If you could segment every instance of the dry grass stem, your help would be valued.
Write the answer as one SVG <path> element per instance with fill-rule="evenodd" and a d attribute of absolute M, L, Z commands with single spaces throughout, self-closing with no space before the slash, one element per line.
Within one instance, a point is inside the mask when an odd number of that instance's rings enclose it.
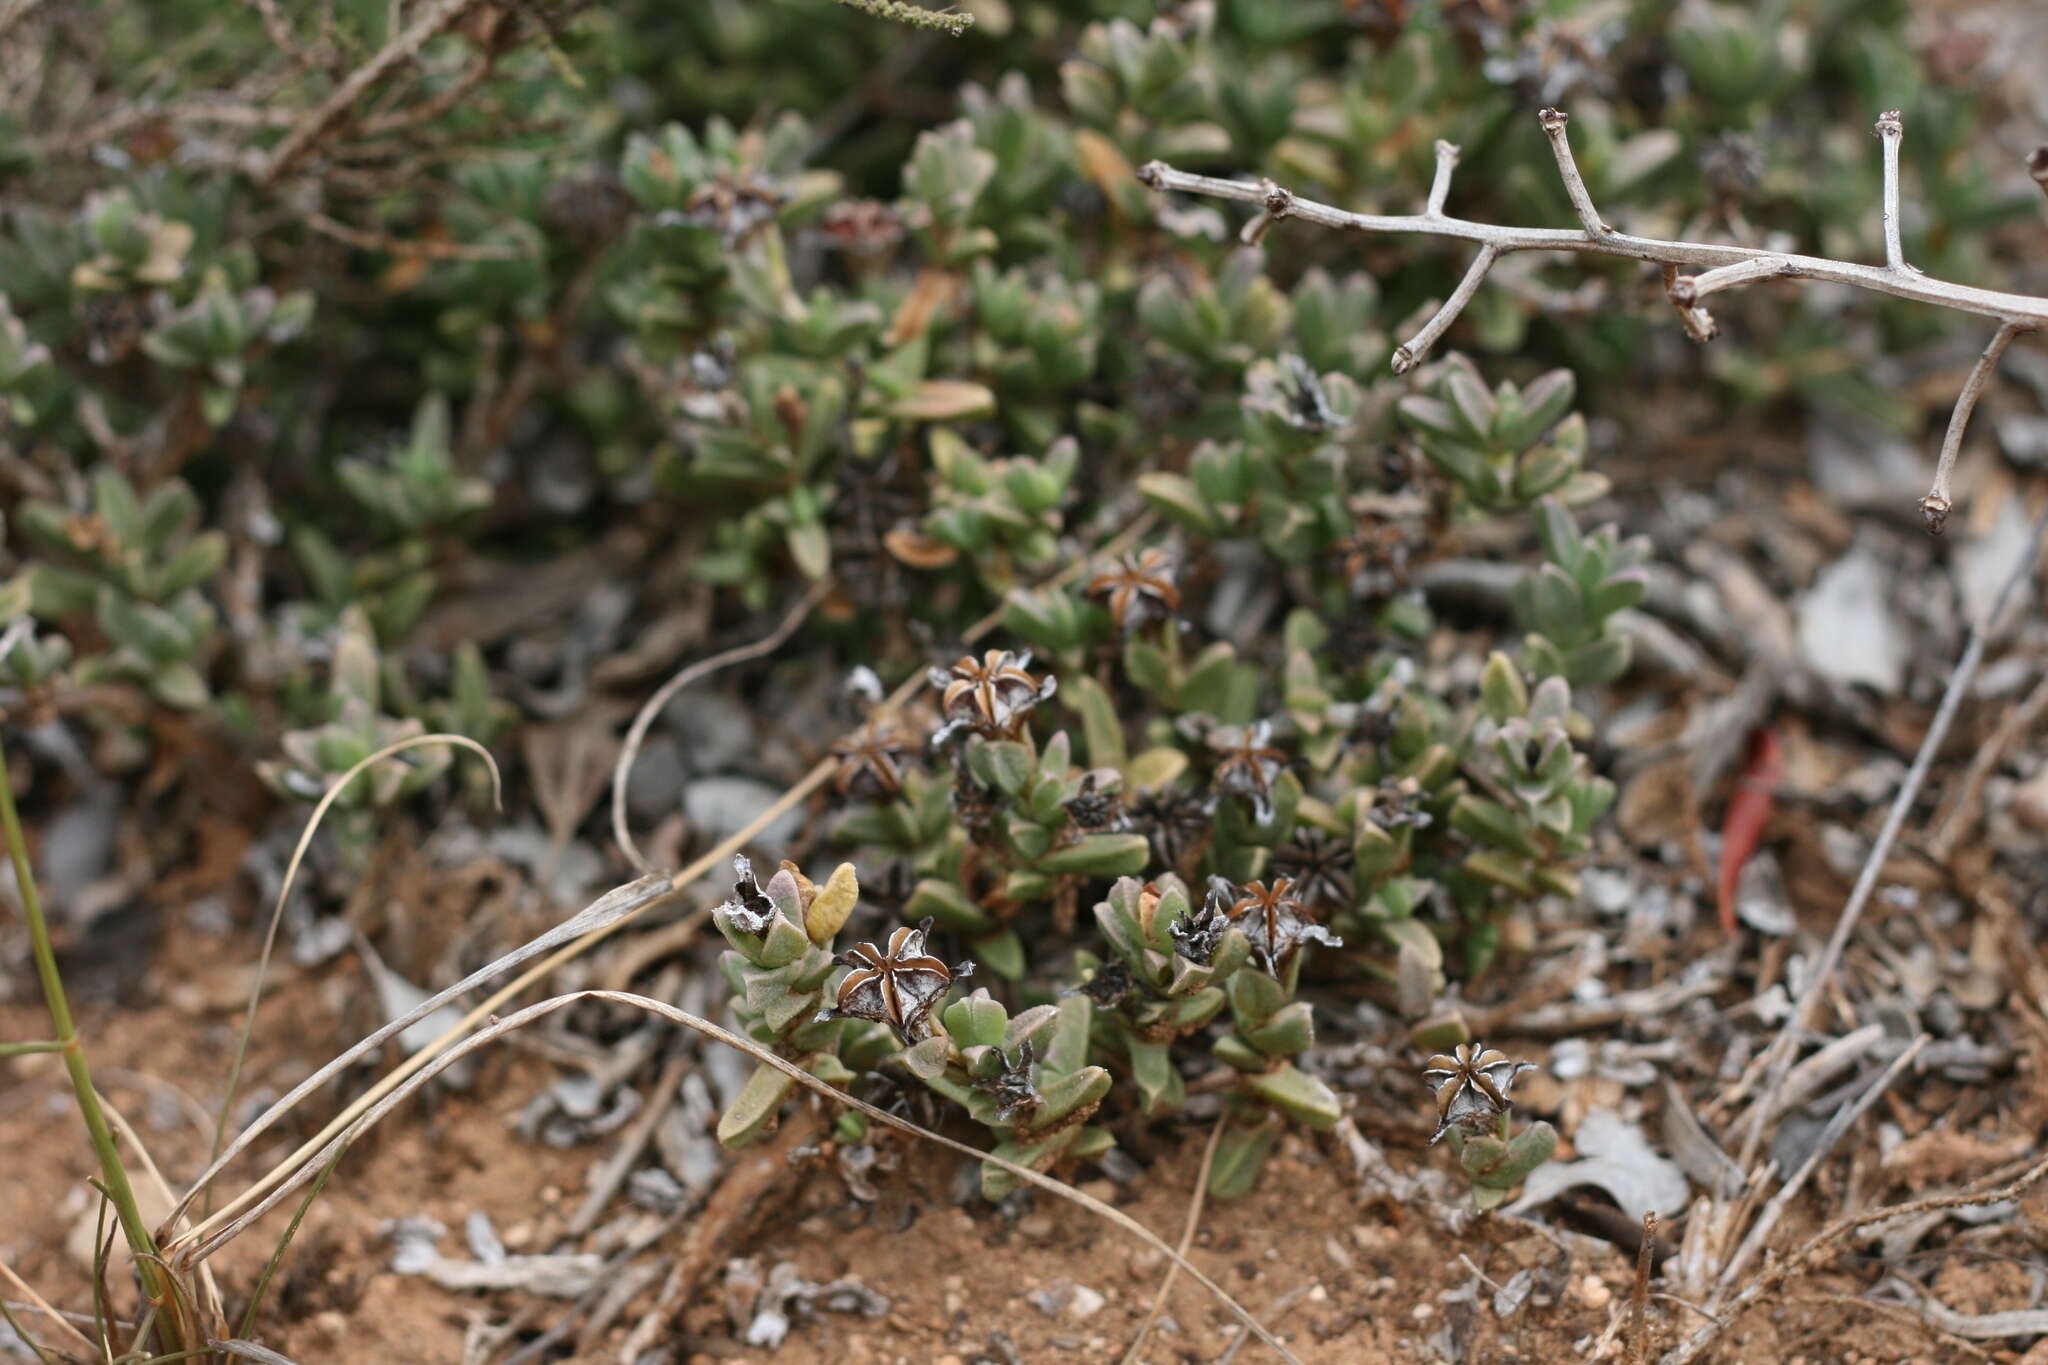
<path fill-rule="evenodd" d="M 2044 530 L 2048 530 L 2048 511 L 2043 512 L 1984 619 L 1974 624 L 1962 656 L 1950 678 L 1933 719 L 1864 862 L 1849 899 L 1792 1010 L 1768 1050 L 1762 1094 L 1753 1103 L 1743 1144 L 1742 1165 L 1749 1168 L 1759 1148 L 1767 1119 L 1778 1110 L 1778 1093 L 1790 1069 L 1797 1038 L 1804 1032 L 1879 881 L 1885 862 L 1983 659 L 1989 636 L 1994 632 L 2019 584 L 2026 579 L 2035 562 Z"/>

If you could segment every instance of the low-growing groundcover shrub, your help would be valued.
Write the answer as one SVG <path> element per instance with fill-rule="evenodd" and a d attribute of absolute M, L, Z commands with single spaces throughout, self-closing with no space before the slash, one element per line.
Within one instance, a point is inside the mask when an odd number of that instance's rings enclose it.
<path fill-rule="evenodd" d="M 1511 1133 L 1505 1099 L 1516 1068 L 1430 1014 L 1449 980 L 1512 967 L 1516 928 L 1546 896 L 1568 896 L 1615 792 L 1592 762 L 1597 695 L 1630 666 L 1619 617 L 1641 597 L 1648 545 L 1580 522 L 1604 491 L 1592 421 L 1670 360 L 1668 310 L 1629 307 L 1621 265 L 1596 315 L 1557 321 L 1545 309 L 1584 277 L 1520 257 L 1474 298 L 1436 359 L 1398 376 L 1389 361 L 1458 276 L 1443 255 L 1303 232 L 1249 246 L 1213 204 L 1148 193 L 1134 169 L 1153 161 L 1279 181 L 1326 200 L 1404 212 L 1422 200 L 1439 138 L 1463 147 L 1456 209 L 1489 222 L 1571 221 L 1529 108 L 1568 105 L 1589 192 L 1669 234 L 1784 229 L 1836 256 L 1878 256 L 1876 159 L 1834 145 L 1879 106 L 1907 109 L 1909 171 L 1945 185 L 1920 205 L 1915 264 L 1942 278 L 1980 276 L 1982 230 L 2020 210 L 1964 156 L 1981 109 L 1966 74 L 1920 59 L 1903 4 L 1783 3 L 1767 25 L 1721 6 L 973 3 L 966 37 L 911 34 L 833 5 L 802 3 L 216 6 L 193 0 L 87 9 L 53 0 L 10 21 L 9 111 L 0 117 L 0 703 L 11 726 L 57 725 L 136 772 L 163 753 L 178 784 L 174 726 L 206 726 L 297 816 L 378 748 L 434 729 L 473 737 L 519 772 L 511 736 L 552 707 L 531 647 L 565 612 L 547 593 L 509 601 L 493 630 L 453 645 L 430 625 L 473 582 L 628 542 L 623 620 L 645 625 L 686 592 L 724 629 L 816 592 L 794 668 L 929 679 L 934 706 L 878 707 L 843 737 L 812 736 L 839 759 L 831 837 L 849 865 L 815 885 L 793 864 L 739 882 L 717 916 L 736 1016 L 754 1039 L 836 1086 L 926 1086 L 987 1131 L 992 1152 L 1046 1170 L 1104 1154 L 1115 1122 L 1173 1115 L 1199 1086 L 1228 1106 L 1213 1191 L 1248 1190 L 1284 1123 L 1331 1126 L 1343 1105 L 1312 1063 L 1316 1001 L 1368 994 L 1413 1027 L 1478 1202 L 1490 1206 L 1548 1152 L 1543 1124 Z M 1842 312 L 1793 300 L 1781 325 L 1705 356 L 1719 396 L 1851 404 L 1904 429 L 1924 414 L 1841 358 Z M 332 866 L 360 869 L 381 830 L 455 809 L 448 759 L 427 747 L 373 767 L 321 830 Z M 1419 569 L 1472 548 L 1525 560 L 1503 649 L 1453 630 L 1416 584 Z M 771 1124 L 792 1083 L 768 1067 L 725 1113 L 720 1138 L 742 1144 Z M 1926 341 L 1934 314 L 1886 302 L 1867 315 L 1888 343 Z M 864 943 L 843 932 L 863 882 L 887 929 Z M 48 757 L 24 765 L 31 798 L 70 780 Z M 970 623 L 994 610 L 996 634 L 963 649 Z"/>

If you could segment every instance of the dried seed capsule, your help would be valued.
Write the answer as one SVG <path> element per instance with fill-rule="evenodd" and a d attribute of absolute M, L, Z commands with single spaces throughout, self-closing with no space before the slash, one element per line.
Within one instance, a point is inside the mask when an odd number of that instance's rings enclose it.
<path fill-rule="evenodd" d="M 773 903 L 763 892 L 757 882 L 749 859 L 743 854 L 735 854 L 732 863 L 735 875 L 732 897 L 718 908 L 717 912 L 727 917 L 733 925 L 747 933 L 759 935 L 766 932 L 773 920 L 775 911 Z"/>
<path fill-rule="evenodd" d="M 1478 1133 L 1492 1127 L 1510 1108 L 1509 1088 L 1521 1071 L 1537 1069 L 1533 1063 L 1511 1061 L 1504 1053 L 1473 1043 L 1460 1044 L 1453 1053 L 1430 1057 L 1422 1078 L 1434 1089 L 1439 1123 L 1429 1142 L 1433 1145 L 1454 1126 Z"/>
<path fill-rule="evenodd" d="M 946 737 L 962 727 L 991 738 L 1013 737 L 1032 708 L 1054 695 L 1058 681 L 1049 675 L 1041 681 L 1029 673 L 1030 651 L 988 650 L 981 660 L 963 654 L 948 670 L 932 669 L 932 684 L 942 689 L 942 711 L 946 723 L 938 738 Z"/>
<path fill-rule="evenodd" d="M 840 761 L 834 783 L 840 795 L 852 799 L 880 800 L 895 797 L 901 790 L 904 763 L 916 755 L 916 747 L 908 734 L 873 718 L 833 743 L 830 752 Z"/>
<path fill-rule="evenodd" d="M 1270 884 L 1256 880 L 1237 889 L 1236 898 L 1224 913 L 1238 924 L 1269 972 L 1277 976 L 1284 962 L 1305 943 L 1314 942 L 1340 948 L 1343 941 L 1309 918 L 1308 910 L 1297 897 L 1291 880 L 1279 877 Z"/>
<path fill-rule="evenodd" d="M 1152 624 L 1170 619 L 1179 609 L 1180 594 L 1176 584 L 1177 564 L 1163 549 L 1149 548 L 1135 555 L 1127 556 L 1110 568 L 1097 573 L 1086 586 L 1085 596 L 1105 604 L 1120 632 L 1127 636 Z"/>
<path fill-rule="evenodd" d="M 1219 792 L 1245 799 L 1250 803 L 1255 821 L 1263 823 L 1272 817 L 1271 788 L 1286 766 L 1286 752 L 1271 746 L 1271 722 L 1262 720 L 1248 726 L 1228 726 L 1217 729 L 1208 736 L 1208 744 L 1220 755 L 1215 770 L 1215 784 Z"/>
<path fill-rule="evenodd" d="M 929 917 L 916 927 L 899 927 L 891 935 L 886 949 L 864 942 L 839 955 L 839 961 L 853 968 L 838 986 L 835 1006 L 817 1014 L 819 1021 L 841 1016 L 888 1023 L 908 1045 L 931 1035 L 929 1015 L 956 979 L 966 979 L 973 971 L 971 962 L 951 968 L 926 952 L 926 937 L 933 922 Z"/>

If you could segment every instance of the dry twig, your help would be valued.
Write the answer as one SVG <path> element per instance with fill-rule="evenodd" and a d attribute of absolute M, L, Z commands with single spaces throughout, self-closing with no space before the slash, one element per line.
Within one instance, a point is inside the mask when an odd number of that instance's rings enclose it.
<path fill-rule="evenodd" d="M 1887 263 L 1881 266 L 1747 247 L 1641 237 L 1619 231 L 1602 220 L 1579 172 L 1568 142 L 1566 114 L 1546 108 L 1538 116 L 1581 226 L 1579 230 L 1517 227 L 1469 221 L 1443 213 L 1458 149 L 1439 143 L 1436 173 L 1424 212 L 1406 215 L 1361 214 L 1305 199 L 1269 181 L 1245 182 L 1183 172 L 1155 160 L 1138 170 L 1139 180 L 1156 191 L 1179 191 L 1257 204 L 1261 211 L 1243 230 L 1243 241 L 1258 242 L 1277 221 L 1288 218 L 1367 233 L 1413 233 L 1475 242 L 1481 250 L 1448 301 L 1391 358 L 1395 373 L 1404 373 L 1420 363 L 1502 256 L 1519 251 L 1557 251 L 1628 258 L 1662 265 L 1667 294 L 1695 341 L 1712 339 L 1715 325 L 1701 301 L 1722 290 L 1773 279 L 1810 280 L 1842 284 L 1995 319 L 2001 326 L 1958 401 L 1945 442 L 1941 473 L 1921 505 L 1931 532 L 1939 532 L 1951 506 L 1946 475 L 1984 381 L 2011 337 L 2048 326 L 2048 300 L 1934 279 L 1905 263 L 1900 235 L 1898 150 L 1903 126 L 1896 111 L 1887 111 L 1876 124 L 1884 145 L 1884 211 Z"/>
<path fill-rule="evenodd" d="M 273 151 L 257 175 L 261 183 L 272 184 L 292 171 L 335 126 L 346 119 L 356 104 L 395 68 L 415 57 L 420 50 L 483 0 L 432 0 L 403 30 L 371 58 L 341 81 L 320 104 L 305 114 Z"/>
<path fill-rule="evenodd" d="M 1935 1210 L 2017 1201 L 2048 1175 L 2048 1158 L 2041 1159 L 2010 1183 L 1996 1189 L 1939 1195 L 1840 1217 L 1791 1254 L 1770 1263 L 1715 1318 L 1662 1357 L 1660 1365 L 1690 1365 L 1701 1358 L 1726 1327 L 1833 1246 L 1858 1231 L 1895 1219 Z"/>

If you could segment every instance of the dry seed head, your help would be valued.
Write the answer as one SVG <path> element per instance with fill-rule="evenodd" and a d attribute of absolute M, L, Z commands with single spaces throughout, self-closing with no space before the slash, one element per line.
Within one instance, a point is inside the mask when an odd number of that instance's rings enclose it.
<path fill-rule="evenodd" d="M 955 980 L 972 975 L 972 963 L 951 967 L 926 951 L 926 937 L 933 922 L 929 917 L 916 927 L 900 927 L 891 934 L 886 949 L 866 941 L 839 955 L 839 961 L 853 968 L 838 986 L 835 1007 L 820 1012 L 816 1018 L 851 1017 L 887 1023 L 908 1046 L 932 1035 L 929 1016 Z"/>
<path fill-rule="evenodd" d="M 1438 1124 L 1429 1142 L 1434 1146 L 1452 1127 L 1481 1132 L 1497 1122 L 1511 1107 L 1509 1092 L 1515 1078 L 1523 1071 L 1536 1069 L 1533 1063 L 1513 1061 L 1498 1049 L 1487 1049 L 1476 1043 L 1460 1044 L 1453 1053 L 1430 1057 L 1422 1076 L 1435 1092 Z"/>

